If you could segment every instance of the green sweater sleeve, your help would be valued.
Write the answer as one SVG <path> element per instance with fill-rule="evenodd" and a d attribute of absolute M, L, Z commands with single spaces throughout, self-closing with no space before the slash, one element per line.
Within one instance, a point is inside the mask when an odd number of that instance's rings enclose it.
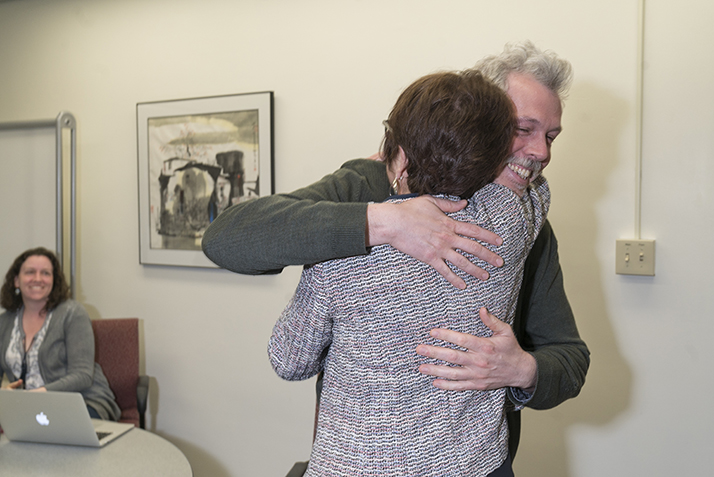
<path fill-rule="evenodd" d="M 537 379 L 536 388 L 533 394 L 525 405 L 535 409 L 550 409 L 569 399 L 578 395 L 584 383 L 590 361 L 588 348 L 579 335 L 572 310 L 566 296 L 563 285 L 563 279 L 557 251 L 557 240 L 547 220 L 527 260 L 514 323 L 514 331 L 523 349 L 531 353 L 535 357 L 537 364 Z M 513 390 L 508 390 L 513 400 Z"/>
<path fill-rule="evenodd" d="M 207 257 L 219 266 L 238 273 L 253 274 L 279 273 L 285 266 L 310 264 L 322 261 L 367 253 L 365 242 L 367 202 L 381 202 L 389 196 L 389 184 L 384 163 L 377 161 L 358 159 L 346 163 L 336 172 L 326 176 L 314 184 L 287 194 L 278 194 L 251 200 L 233 206 L 221 213 L 207 229 L 202 240 L 202 248 Z"/>

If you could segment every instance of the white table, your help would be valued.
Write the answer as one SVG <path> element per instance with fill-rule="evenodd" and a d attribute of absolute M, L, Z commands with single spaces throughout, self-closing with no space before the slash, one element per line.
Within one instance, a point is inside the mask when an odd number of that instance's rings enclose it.
<path fill-rule="evenodd" d="M 46 475 L 76 477 L 128 477 L 155 477 L 160 476 L 183 477 L 191 477 L 193 473 L 190 464 L 182 452 L 174 445 L 162 437 L 136 427 L 102 448 L 27 443 L 23 442 L 10 442 L 4 434 L 0 436 L 0 465 L 2 475 L 17 477 Z"/>

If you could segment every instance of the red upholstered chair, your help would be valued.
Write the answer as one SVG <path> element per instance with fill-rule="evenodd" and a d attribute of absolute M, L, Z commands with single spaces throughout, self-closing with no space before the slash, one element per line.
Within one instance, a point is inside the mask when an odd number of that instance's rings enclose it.
<path fill-rule="evenodd" d="M 95 338 L 95 360 L 101 367 L 116 398 L 117 403 L 121 410 L 120 422 L 128 422 L 145 429 L 145 414 L 149 380 L 148 376 L 139 376 L 139 334 L 137 317 L 126 319 L 110 319 L 92 320 Z"/>

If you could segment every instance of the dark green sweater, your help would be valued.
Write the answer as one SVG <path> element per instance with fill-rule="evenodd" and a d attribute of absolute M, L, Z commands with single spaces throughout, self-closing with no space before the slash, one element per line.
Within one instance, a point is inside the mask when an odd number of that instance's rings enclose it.
<path fill-rule="evenodd" d="M 279 273 L 285 266 L 306 264 L 368 253 L 365 241 L 367 202 L 382 202 L 389 196 L 390 186 L 384 164 L 377 161 L 357 159 L 346 163 L 336 172 L 309 186 L 287 194 L 277 194 L 235 205 L 220 214 L 207 230 L 202 243 L 204 253 L 219 266 L 238 273 L 251 274 Z M 519 390 L 509 389 L 509 398 L 518 403 L 527 398 L 526 406 L 536 409 L 549 409 L 578 394 L 584 383 L 589 364 L 589 350 L 579 336 L 572 311 L 565 294 L 557 250 L 557 240 L 547 220 L 526 261 L 523 281 L 513 327 L 521 347 L 535 357 L 537 364 L 537 383 L 533 396 L 524 396 Z M 510 453 L 515 454 L 520 433 L 520 414 L 515 412 L 508 415 L 511 432 Z"/>

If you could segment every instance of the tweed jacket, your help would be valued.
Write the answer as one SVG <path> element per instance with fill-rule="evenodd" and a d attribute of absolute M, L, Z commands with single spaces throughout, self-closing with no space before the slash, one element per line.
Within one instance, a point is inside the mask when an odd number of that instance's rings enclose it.
<path fill-rule="evenodd" d="M 277 322 L 269 344 L 269 355 L 276 372 L 285 379 L 305 379 L 325 369 L 317 434 L 306 475 L 455 476 L 484 476 L 501 465 L 508 452 L 508 438 L 506 390 L 456 392 L 439 390 L 431 384 L 433 378 L 418 373 L 419 364 L 434 361 L 418 356 L 414 350 L 419 343 L 438 344 L 428 336 L 431 328 L 442 327 L 479 336 L 491 336 L 491 332 L 477 317 L 481 305 L 510 325 L 513 320 L 525 259 L 546 217 L 550 195 L 546 181 L 539 177 L 522 200 L 506 187 L 490 183 L 476 193 L 465 210 L 452 214 L 454 218 L 473 223 L 498 233 L 504 240 L 503 246 L 491 248 L 504 258 L 505 266 L 497 268 L 478 262 L 492 277 L 484 283 L 457 271 L 469 284 L 466 290 L 455 289 L 432 268 L 386 245 L 373 248 L 369 255 L 319 263 L 305 269 L 295 295 Z"/>

